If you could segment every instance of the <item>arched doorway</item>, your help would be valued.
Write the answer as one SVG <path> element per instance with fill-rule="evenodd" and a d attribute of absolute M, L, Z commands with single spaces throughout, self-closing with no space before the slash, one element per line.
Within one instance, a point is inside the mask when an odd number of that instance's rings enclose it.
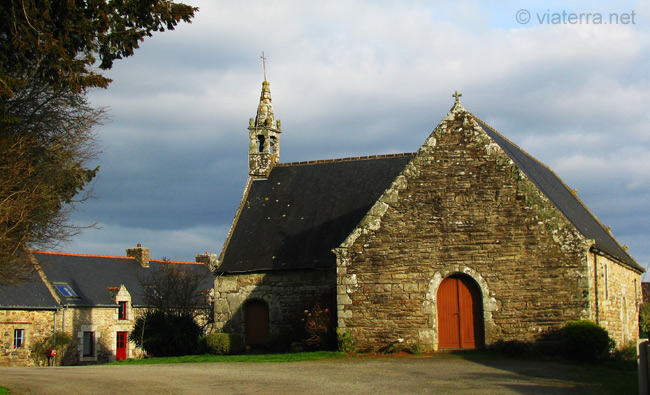
<path fill-rule="evenodd" d="M 246 346 L 252 348 L 262 348 L 266 347 L 269 328 L 269 312 L 268 305 L 263 300 L 251 300 L 245 304 L 245 336 Z"/>
<path fill-rule="evenodd" d="M 482 298 L 479 287 L 471 277 L 461 274 L 454 274 L 442 280 L 437 292 L 438 334 L 438 348 L 476 348 L 484 345 L 484 332 Z"/>

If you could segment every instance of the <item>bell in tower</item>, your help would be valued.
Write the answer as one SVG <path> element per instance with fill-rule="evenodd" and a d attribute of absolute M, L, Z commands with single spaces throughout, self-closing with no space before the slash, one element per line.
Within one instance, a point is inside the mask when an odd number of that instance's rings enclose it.
<path fill-rule="evenodd" d="M 248 128 L 249 134 L 249 175 L 258 178 L 266 178 L 276 163 L 278 163 L 280 150 L 279 141 L 281 130 L 280 121 L 275 121 L 271 99 L 271 95 L 268 81 L 264 80 L 262 86 L 260 101 L 257 111 L 256 117 L 250 119 Z"/>

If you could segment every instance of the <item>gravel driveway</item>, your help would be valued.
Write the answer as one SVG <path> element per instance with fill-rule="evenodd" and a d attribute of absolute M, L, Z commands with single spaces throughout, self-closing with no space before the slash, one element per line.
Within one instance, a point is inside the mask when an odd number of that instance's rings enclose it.
<path fill-rule="evenodd" d="M 350 393 L 363 394 L 443 393 L 496 394 L 548 393 L 556 394 L 590 392 L 574 382 L 570 367 L 560 364 L 511 360 L 480 360 L 472 361 L 446 356 L 430 357 L 386 358 L 347 358 L 316 361 L 273 363 L 225 363 L 101 366 L 32 368 L 0 368 L 0 384 L 9 387 L 12 395 L 17 394 L 220 394 L 275 393 L 346 394 Z"/>

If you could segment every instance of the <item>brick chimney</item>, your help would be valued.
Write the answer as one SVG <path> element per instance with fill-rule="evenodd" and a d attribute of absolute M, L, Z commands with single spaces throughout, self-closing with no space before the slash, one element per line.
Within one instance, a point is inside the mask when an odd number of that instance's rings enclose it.
<path fill-rule="evenodd" d="M 137 244 L 137 247 L 133 248 L 126 249 L 126 256 L 134 258 L 142 267 L 149 268 L 149 254 L 150 248 L 142 247 L 141 244 Z"/>
<path fill-rule="evenodd" d="M 216 266 L 217 255 L 215 254 L 210 254 L 210 253 L 206 251 L 205 254 L 198 254 L 194 257 L 197 263 L 201 263 L 208 267 L 213 272 Z"/>

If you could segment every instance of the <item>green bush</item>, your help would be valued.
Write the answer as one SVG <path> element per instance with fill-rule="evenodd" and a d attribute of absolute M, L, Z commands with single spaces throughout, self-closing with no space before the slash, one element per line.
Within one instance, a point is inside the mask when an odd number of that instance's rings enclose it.
<path fill-rule="evenodd" d="M 56 359 L 59 365 L 63 360 L 67 349 L 72 342 L 72 336 L 66 333 L 61 332 L 57 332 L 42 339 L 34 344 L 30 349 L 32 358 L 37 366 L 47 365 L 47 360 L 46 351 L 54 348 L 57 352 L 57 356 Z"/>
<path fill-rule="evenodd" d="M 589 361 L 608 356 L 611 349 L 614 349 L 614 343 L 609 336 L 608 332 L 603 328 L 591 321 L 583 320 L 567 322 L 564 327 L 560 330 L 560 341 L 562 349 L 562 356 L 568 359 L 583 361 Z"/>
<path fill-rule="evenodd" d="M 218 355 L 226 355 L 230 353 L 231 349 L 231 342 L 230 335 L 226 333 L 212 333 L 207 336 L 206 343 L 208 350 L 211 354 Z"/>
<path fill-rule="evenodd" d="M 343 332 L 338 329 L 337 328 L 338 347 L 340 351 L 345 352 L 349 354 L 356 352 L 356 347 L 355 342 L 351 335 L 347 332 Z"/>

